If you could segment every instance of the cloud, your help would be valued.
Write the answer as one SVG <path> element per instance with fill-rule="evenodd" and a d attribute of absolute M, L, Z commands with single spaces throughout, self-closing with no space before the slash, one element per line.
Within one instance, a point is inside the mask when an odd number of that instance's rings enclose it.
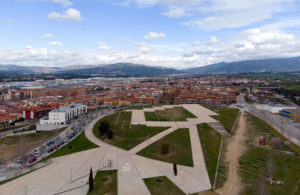
<path fill-rule="evenodd" d="M 63 46 L 63 43 L 56 41 L 52 41 L 48 43 L 48 44 L 52 46 L 56 46 L 60 47 Z"/>
<path fill-rule="evenodd" d="M 61 5 L 65 7 L 73 5 L 72 4 L 72 2 L 68 0 L 51 0 L 52 2 L 61 4 Z"/>
<path fill-rule="evenodd" d="M 148 53 L 152 51 L 152 50 L 148 44 L 140 42 L 136 42 L 133 44 L 137 47 L 139 47 L 139 51 L 143 52 L 144 53 Z"/>
<path fill-rule="evenodd" d="M 80 11 L 77 10 L 73 8 L 70 8 L 63 13 L 51 12 L 53 13 L 48 14 L 48 19 L 55 19 L 61 21 L 67 20 L 69 21 L 76 22 L 80 22 L 84 19 L 83 18 L 81 15 Z"/>
<path fill-rule="evenodd" d="M 54 38 L 54 35 L 50 33 L 46 33 L 48 34 L 44 34 L 42 38 L 45 39 L 49 39 Z"/>
<path fill-rule="evenodd" d="M 146 40 L 155 39 L 161 39 L 166 37 L 166 35 L 167 34 L 163 33 L 149 32 L 149 34 L 144 36 L 145 41 Z"/>
<path fill-rule="evenodd" d="M 128 42 L 132 40 L 132 39 L 128 37 L 124 37 L 120 40 L 126 41 L 124 42 Z"/>
<path fill-rule="evenodd" d="M 194 47 L 195 46 L 206 45 L 212 45 L 216 44 L 220 42 L 215 36 L 211 36 L 209 41 L 205 42 L 197 41 L 193 42 Z"/>
<path fill-rule="evenodd" d="M 36 48 L 29 46 L 23 49 L 0 49 L 0 64 L 13 64 L 37 66 L 37 65 L 48 66 L 67 66 L 76 64 L 87 65 L 106 64 L 124 62 L 158 66 L 162 66 L 174 68 L 180 68 L 197 67 L 209 64 L 216 63 L 223 61 L 227 62 L 245 60 L 271 58 L 291 57 L 300 56 L 300 41 L 292 34 L 281 31 L 277 29 L 271 29 L 262 27 L 248 29 L 233 36 L 234 39 L 220 41 L 220 40 L 213 36 L 206 41 L 199 41 L 200 47 L 190 47 L 187 45 L 158 45 L 141 42 L 137 42 L 133 43 L 136 48 L 130 49 L 118 49 L 114 48 L 106 49 L 107 45 L 103 42 L 98 42 L 100 49 L 90 50 L 85 50 L 65 49 L 62 47 L 40 48 Z"/>
<path fill-rule="evenodd" d="M 184 8 L 182 7 L 175 6 L 171 6 L 170 8 L 169 6 L 169 11 L 162 13 L 162 15 L 172 18 L 179 18 L 187 15 Z"/>
<path fill-rule="evenodd" d="M 271 19 L 280 14 L 288 14 L 295 13 L 299 10 L 295 9 L 299 6 L 299 1 L 295 0 L 237 0 L 213 0 L 209 1 L 197 0 L 121 0 L 120 6 L 134 6 L 138 8 L 158 7 L 169 10 L 167 12 L 163 12 L 162 15 L 172 18 L 179 18 L 188 15 L 189 19 L 180 23 L 193 29 L 216 30 L 226 28 L 236 28 L 253 24 Z"/>
<path fill-rule="evenodd" d="M 98 43 L 99 45 L 99 49 L 103 50 L 107 50 L 112 49 L 111 47 L 107 46 L 104 42 L 100 41 Z"/>

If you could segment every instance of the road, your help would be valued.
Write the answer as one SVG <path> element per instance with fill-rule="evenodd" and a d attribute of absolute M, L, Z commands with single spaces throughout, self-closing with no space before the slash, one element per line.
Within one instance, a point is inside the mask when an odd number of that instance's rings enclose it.
<path fill-rule="evenodd" d="M 244 95 L 240 95 L 240 96 L 237 100 L 237 104 L 242 107 L 239 107 L 241 110 L 246 111 L 260 118 L 265 121 L 284 136 L 285 137 L 297 145 L 300 146 L 300 130 L 296 127 L 288 122 L 287 123 L 288 118 L 278 115 L 274 115 L 268 112 L 256 109 L 255 107 L 250 104 L 247 103 L 244 98 Z"/>

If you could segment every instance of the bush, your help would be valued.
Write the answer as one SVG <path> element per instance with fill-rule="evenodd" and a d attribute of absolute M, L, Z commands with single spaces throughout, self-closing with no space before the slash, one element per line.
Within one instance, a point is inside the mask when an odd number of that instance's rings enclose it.
<path fill-rule="evenodd" d="M 112 130 L 109 129 L 107 132 L 107 135 L 108 139 L 112 139 L 113 138 L 113 134 Z"/>
<path fill-rule="evenodd" d="M 110 129 L 110 125 L 108 121 L 105 120 L 101 122 L 99 126 L 99 131 L 100 135 L 102 135 L 106 134 L 109 129 Z"/>
<path fill-rule="evenodd" d="M 166 155 L 170 152 L 169 151 L 170 144 L 166 143 L 163 143 L 161 147 L 161 154 Z"/>

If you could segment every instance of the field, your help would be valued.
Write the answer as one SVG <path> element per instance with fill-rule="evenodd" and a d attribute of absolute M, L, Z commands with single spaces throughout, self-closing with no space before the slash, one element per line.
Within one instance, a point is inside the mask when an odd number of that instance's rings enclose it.
<path fill-rule="evenodd" d="M 187 118 L 196 118 L 194 115 L 185 109 L 181 107 L 176 107 L 172 108 L 167 108 L 164 110 L 155 110 L 155 112 L 145 112 L 145 115 L 146 121 L 187 121 Z"/>
<path fill-rule="evenodd" d="M 248 137 L 246 144 L 248 148 L 247 152 L 243 154 L 239 161 L 240 166 L 239 171 L 244 183 L 244 189 L 243 194 L 261 194 L 262 192 L 265 194 L 300 194 L 300 157 L 289 152 L 299 151 L 299 147 L 294 145 L 288 146 L 278 143 L 276 145 L 280 144 L 282 149 L 288 152 L 284 152 L 273 147 L 275 143 L 271 141 L 274 136 L 279 137 L 283 140 L 286 140 L 269 125 L 260 119 L 247 113 L 249 139 Z M 269 135 L 267 139 L 267 144 L 262 146 L 258 144 L 258 137 Z M 270 184 L 270 178 L 272 178 L 273 184 Z M 283 184 L 276 184 L 277 181 Z"/>
<path fill-rule="evenodd" d="M 172 163 L 175 163 L 188 166 L 193 166 L 193 162 L 191 148 L 190 138 L 188 129 L 179 129 L 167 135 L 156 142 L 143 149 L 143 150 L 138 153 L 140 155 L 154 159 L 155 159 Z M 161 153 L 163 143 L 164 144 L 169 144 L 169 151 L 166 155 Z"/>
<path fill-rule="evenodd" d="M 128 150 L 132 148 L 142 142 L 148 139 L 156 134 L 168 129 L 168 127 L 148 127 L 144 125 L 131 125 L 131 117 L 132 113 L 130 112 L 119 112 L 105 117 L 99 120 L 95 125 L 93 129 L 93 133 L 102 140 L 108 143 L 119 147 Z M 114 136 L 113 139 L 109 140 L 106 135 L 101 136 L 98 129 L 100 123 L 105 120 L 110 123 L 110 128 L 113 132 Z"/>
<path fill-rule="evenodd" d="M 220 115 L 216 115 L 212 116 L 211 117 L 221 122 L 226 129 L 231 130 L 238 114 L 239 110 L 240 109 L 224 108 L 214 110 Z"/>
<path fill-rule="evenodd" d="M 0 163 L 3 163 L 16 157 L 21 154 L 24 154 L 39 146 L 50 139 L 58 135 L 63 131 L 66 129 L 64 128 L 56 130 L 47 132 L 39 132 L 31 134 L 18 135 L 12 136 L 8 136 L 4 138 L 0 139 L 0 154 L 1 152 L 0 159 Z"/>
<path fill-rule="evenodd" d="M 99 147 L 100 146 L 96 145 L 88 140 L 85 135 L 84 131 L 82 131 L 81 134 L 64 146 L 47 157 L 47 159 L 61 156 L 78 152 L 82 151 Z"/>
<path fill-rule="evenodd" d="M 222 136 L 208 125 L 205 123 L 197 125 L 199 135 L 201 142 L 203 152 L 206 164 L 206 166 L 211 183 L 213 184 L 215 176 L 216 168 L 219 154 L 219 150 L 221 142 Z"/>
<path fill-rule="evenodd" d="M 300 90 L 300 85 L 295 85 L 291 87 L 288 89 L 295 90 Z"/>
<path fill-rule="evenodd" d="M 115 170 L 111 171 L 98 171 L 94 179 L 94 189 L 92 192 L 88 192 L 87 195 L 98 195 L 102 194 L 111 195 L 117 195 L 117 171 Z"/>
<path fill-rule="evenodd" d="M 185 193 L 183 192 L 165 176 L 160 177 L 150 178 L 144 179 L 144 181 L 149 190 L 151 194 L 152 195 L 184 195 Z"/>

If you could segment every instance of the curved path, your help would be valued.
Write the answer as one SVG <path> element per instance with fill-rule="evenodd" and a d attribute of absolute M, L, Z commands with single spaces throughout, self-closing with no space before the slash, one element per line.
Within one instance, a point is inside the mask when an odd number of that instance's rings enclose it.
<path fill-rule="evenodd" d="M 91 167 L 95 170 L 102 169 L 113 169 L 118 170 L 118 195 L 130 195 L 134 194 L 145 195 L 149 195 L 150 193 L 143 181 L 144 178 L 156 177 L 161 176 L 166 176 L 186 194 L 199 192 L 207 190 L 211 188 L 209 178 L 206 170 L 200 142 L 196 129 L 195 123 L 200 121 L 207 122 L 204 120 L 215 121 L 206 114 L 202 112 L 205 108 L 188 105 L 186 108 L 196 116 L 202 116 L 197 119 L 192 119 L 179 125 L 190 129 L 190 134 L 192 147 L 193 159 L 195 167 L 178 166 L 178 176 L 174 176 L 173 171 L 173 164 L 147 158 L 136 155 L 136 153 L 150 144 L 168 134 L 178 128 L 178 123 L 172 122 L 172 129 L 159 134 L 140 144 L 129 151 L 124 150 L 108 144 L 102 141 L 95 136 L 92 131 L 94 125 L 101 117 L 93 121 L 86 127 L 85 134 L 88 139 L 101 147 L 53 159 L 53 163 L 21 177 L 0 186 L 0 194 L 20 194 L 37 195 L 44 194 L 48 195 L 59 194 L 81 195 L 86 194 L 88 187 L 87 183 L 89 170 Z M 133 121 L 139 121 L 133 117 Z"/>

